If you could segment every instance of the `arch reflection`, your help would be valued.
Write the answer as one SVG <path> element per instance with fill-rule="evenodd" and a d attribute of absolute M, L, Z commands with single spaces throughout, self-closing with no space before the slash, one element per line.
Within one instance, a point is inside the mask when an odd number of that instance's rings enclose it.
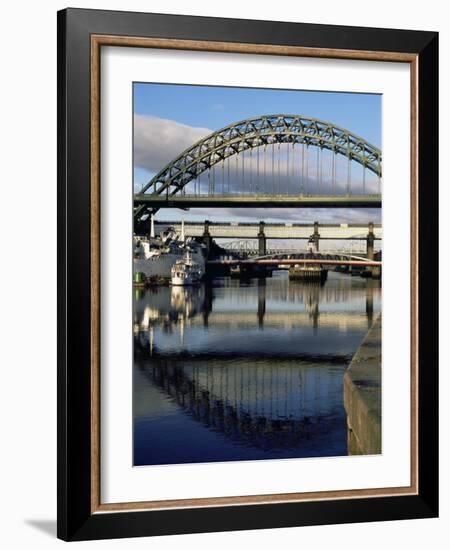
<path fill-rule="evenodd" d="M 222 434 L 235 445 L 248 446 L 274 451 L 301 447 L 305 441 L 327 438 L 338 429 L 345 432 L 345 418 L 341 404 L 341 383 L 345 363 L 335 364 L 326 374 L 314 363 L 291 361 L 280 362 L 275 365 L 273 361 L 254 359 L 250 365 L 247 358 L 216 362 L 196 360 L 185 361 L 159 357 L 142 365 L 142 371 L 149 381 L 177 403 L 187 415 L 208 429 Z"/>

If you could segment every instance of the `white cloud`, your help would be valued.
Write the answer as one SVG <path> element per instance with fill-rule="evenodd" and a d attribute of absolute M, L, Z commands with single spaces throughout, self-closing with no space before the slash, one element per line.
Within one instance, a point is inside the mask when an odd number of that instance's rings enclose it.
<path fill-rule="evenodd" d="M 176 157 L 183 151 L 199 140 L 212 132 L 209 128 L 194 127 L 176 122 L 172 120 L 164 119 L 152 116 L 135 114 L 134 119 L 134 165 L 154 173 L 159 172 L 165 165 Z"/>
<path fill-rule="evenodd" d="M 206 128 L 189 126 L 175 121 L 147 115 L 134 115 L 134 161 L 135 167 L 143 168 L 153 174 L 158 172 L 169 162 L 194 143 L 210 134 L 212 130 Z M 365 223 L 369 221 L 380 222 L 381 210 L 352 208 L 340 209 L 320 209 L 280 208 L 229 209 L 225 208 L 209 209 L 197 208 L 187 214 L 186 218 L 236 219 L 259 220 L 269 219 L 284 221 L 318 221 L 324 223 L 339 223 L 348 222 Z M 234 157 L 225 162 L 226 170 L 222 174 L 220 165 L 216 167 L 217 184 L 220 188 L 222 175 L 230 174 L 229 192 L 242 191 L 242 158 L 239 159 L 239 166 L 237 170 Z M 245 182 L 256 182 L 257 176 L 262 177 L 263 163 L 261 155 L 258 171 L 257 155 L 247 152 L 245 160 Z M 280 163 L 276 154 L 274 169 L 281 174 L 277 175 L 277 186 L 283 194 L 288 187 L 287 180 L 288 171 L 285 147 L 280 156 Z M 290 192 L 295 192 L 294 188 L 300 190 L 300 166 L 298 158 L 293 169 L 292 156 L 289 170 Z M 308 176 L 306 186 L 311 189 L 316 185 L 317 172 L 315 155 L 310 151 Z M 327 165 L 323 175 L 323 192 L 331 192 L 331 166 Z M 340 194 L 346 191 L 346 175 L 341 168 L 336 184 L 336 192 Z M 376 193 L 376 183 L 368 175 L 367 191 Z M 207 177 L 204 173 L 199 184 L 203 190 L 208 186 Z M 159 217 L 167 219 L 180 213 L 175 210 L 166 218 L 165 209 L 159 213 Z M 269 174 L 264 184 L 271 188 L 271 178 Z M 268 174 L 271 168 L 271 158 L 267 162 Z M 230 172 L 226 163 L 230 163 Z M 360 175 L 354 172 L 354 177 Z"/>
<path fill-rule="evenodd" d="M 381 223 L 381 209 L 341 208 L 231 208 L 192 208 L 186 213 L 174 208 L 172 209 L 161 209 L 157 215 L 157 219 L 173 221 L 181 217 L 186 220 L 201 221 L 208 219 L 215 221 L 233 220 L 238 221 L 273 221 L 303 223 L 311 223 L 315 221 L 322 223 L 360 223 L 365 224 L 370 221 Z"/>
<path fill-rule="evenodd" d="M 264 220 L 268 219 L 282 222 L 287 221 L 297 223 L 311 223 L 315 221 L 322 223 L 367 223 L 371 220 L 378 224 L 380 220 L 380 210 L 376 209 L 341 208 L 271 208 L 269 209 L 259 208 L 248 210 L 245 214 L 248 218 L 258 220 Z M 238 209 L 229 209 L 228 215 L 240 215 L 235 211 Z"/>
<path fill-rule="evenodd" d="M 260 151 L 247 151 L 244 155 L 240 154 L 237 165 L 234 156 L 222 163 L 217 164 L 214 171 L 216 180 L 220 187 L 222 176 L 230 174 L 230 181 L 227 185 L 229 192 L 243 192 L 242 177 L 242 163 L 245 165 L 244 175 L 245 186 L 254 187 L 258 178 L 261 183 L 260 191 L 267 186 L 267 193 L 274 184 L 276 192 L 283 194 L 301 192 L 301 179 L 307 192 L 317 187 L 317 158 L 315 150 L 307 150 L 308 177 L 301 176 L 300 147 L 283 146 L 274 148 L 274 158 L 270 145 L 267 149 L 266 162 L 263 161 L 265 148 Z M 145 169 L 153 175 L 163 169 L 165 165 L 199 140 L 213 132 L 207 128 L 189 126 L 172 120 L 137 114 L 134 118 L 134 167 Z M 347 160 L 338 156 L 335 188 L 332 192 L 331 175 L 331 159 L 324 152 L 323 180 L 321 193 L 328 194 L 334 192 L 341 194 L 346 193 Z M 362 192 L 362 177 L 361 168 L 356 167 L 353 171 L 352 186 L 354 193 Z M 367 172 L 366 185 L 366 192 L 373 193 L 378 191 L 378 185 L 373 175 Z M 209 187 L 208 176 L 205 172 L 200 179 L 200 188 L 204 191 Z M 267 163 L 267 176 L 262 182 L 262 170 Z M 271 176 L 272 158 L 275 175 L 272 182 Z M 186 192 L 192 192 L 193 183 L 188 185 Z M 135 182 L 137 188 L 145 182 Z M 290 153 L 290 163 L 288 164 L 288 148 Z"/>

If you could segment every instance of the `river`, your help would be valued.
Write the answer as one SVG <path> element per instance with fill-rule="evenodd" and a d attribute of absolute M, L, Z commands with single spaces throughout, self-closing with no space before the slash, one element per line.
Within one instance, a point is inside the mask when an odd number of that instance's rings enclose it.
<path fill-rule="evenodd" d="M 381 286 L 379 281 L 330 272 L 324 285 L 288 281 L 287 271 L 275 271 L 272 277 L 244 281 L 223 277 L 192 287 L 159 287 L 134 291 L 133 446 L 134 466 L 238 460 L 338 456 L 347 455 L 347 433 L 342 384 L 344 371 L 381 308 Z"/>

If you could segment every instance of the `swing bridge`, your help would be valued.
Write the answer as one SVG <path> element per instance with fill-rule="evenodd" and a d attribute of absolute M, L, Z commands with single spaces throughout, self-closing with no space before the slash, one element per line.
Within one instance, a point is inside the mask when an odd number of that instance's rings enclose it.
<path fill-rule="evenodd" d="M 243 257 L 254 257 L 259 256 L 259 242 L 255 239 L 242 239 L 220 243 L 221 248 L 227 253 L 234 256 Z M 367 254 L 366 246 L 360 241 L 349 241 L 339 246 L 321 246 L 321 254 L 345 256 L 356 256 L 363 257 Z M 285 242 L 278 243 L 272 241 L 267 247 L 266 252 L 268 256 L 284 255 L 289 256 L 304 254 L 306 251 L 301 249 L 297 246 L 287 246 Z"/>

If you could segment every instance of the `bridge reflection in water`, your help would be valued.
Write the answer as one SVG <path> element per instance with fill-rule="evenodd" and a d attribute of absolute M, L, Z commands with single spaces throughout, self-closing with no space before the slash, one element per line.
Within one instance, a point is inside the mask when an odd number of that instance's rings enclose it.
<path fill-rule="evenodd" d="M 372 322 L 373 315 L 380 307 L 380 283 L 332 273 L 324 287 L 289 283 L 285 274 L 279 272 L 273 279 L 255 280 L 245 283 L 223 279 L 213 284 L 190 288 L 161 288 L 137 293 L 135 297 L 134 452 L 134 465 L 316 456 L 336 456 L 346 454 L 346 421 L 342 401 L 342 379 L 345 368 Z"/>

